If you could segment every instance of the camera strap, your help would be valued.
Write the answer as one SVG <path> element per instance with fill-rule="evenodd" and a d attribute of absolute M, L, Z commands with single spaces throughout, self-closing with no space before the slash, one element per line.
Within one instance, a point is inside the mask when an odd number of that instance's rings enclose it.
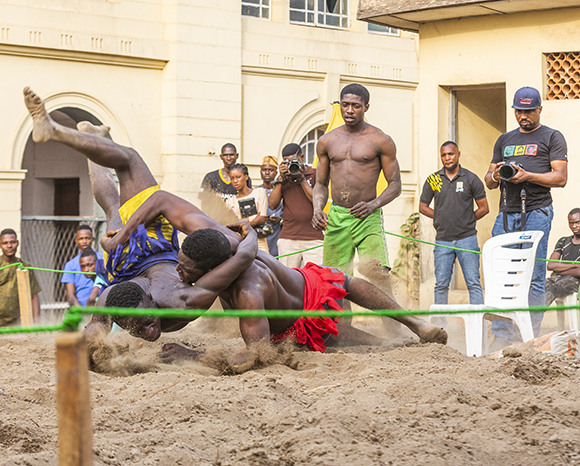
<path fill-rule="evenodd" d="M 508 182 L 501 180 L 502 188 L 502 195 L 503 217 L 503 221 L 504 230 L 507 234 L 510 232 L 508 227 L 507 212 L 507 190 L 506 183 Z M 526 198 L 525 183 L 524 183 L 521 190 L 520 194 L 521 202 L 521 227 L 516 231 L 523 231 L 525 227 L 527 221 L 526 210 Z"/>

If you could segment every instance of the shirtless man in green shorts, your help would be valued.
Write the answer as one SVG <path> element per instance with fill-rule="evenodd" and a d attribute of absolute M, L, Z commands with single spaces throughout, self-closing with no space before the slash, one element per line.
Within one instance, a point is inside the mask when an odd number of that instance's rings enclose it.
<path fill-rule="evenodd" d="M 400 170 L 396 157 L 396 147 L 391 137 L 364 121 L 365 113 L 368 109 L 370 96 L 366 88 L 359 84 L 350 84 L 343 88 L 340 99 L 340 106 L 345 125 L 335 129 L 319 139 L 317 146 L 318 163 L 316 183 L 313 194 L 314 213 L 312 223 L 316 230 L 325 230 L 323 263 L 352 275 L 355 252 L 357 249 L 362 263 L 369 266 L 364 273 L 374 283 L 386 292 L 390 291 L 388 254 L 383 229 L 382 208 L 401 194 Z M 389 185 L 377 198 L 376 185 L 382 170 Z M 331 180 L 333 203 L 328 216 L 323 211 L 328 199 L 328 187 Z"/>

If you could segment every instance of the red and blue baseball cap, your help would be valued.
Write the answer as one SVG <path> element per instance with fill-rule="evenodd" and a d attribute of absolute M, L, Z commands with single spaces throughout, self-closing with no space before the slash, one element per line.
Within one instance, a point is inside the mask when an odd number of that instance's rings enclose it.
<path fill-rule="evenodd" d="M 520 88 L 516 93 L 515 92 L 512 108 L 520 110 L 525 110 L 536 109 L 541 106 L 541 98 L 539 92 L 535 88 L 529 87 Z"/>

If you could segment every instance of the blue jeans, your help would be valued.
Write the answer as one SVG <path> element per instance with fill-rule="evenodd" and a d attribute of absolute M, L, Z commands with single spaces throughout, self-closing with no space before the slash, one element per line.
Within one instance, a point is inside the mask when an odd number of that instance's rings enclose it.
<path fill-rule="evenodd" d="M 532 230 L 543 231 L 544 235 L 540 241 L 536 253 L 536 258 L 547 258 L 548 241 L 553 215 L 553 208 L 551 204 L 550 206 L 544 208 L 536 209 L 526 213 L 526 224 L 523 230 Z M 535 261 L 534 269 L 529 292 L 529 307 L 545 306 L 545 291 L 546 263 L 543 261 Z M 513 323 L 504 321 L 492 321 L 492 331 L 496 337 L 511 342 L 514 336 Z M 521 223 L 521 213 L 507 213 L 508 227 L 510 232 L 519 230 Z M 544 312 L 531 312 L 531 318 L 535 337 L 539 335 Z M 492 236 L 495 236 L 506 233 L 503 226 L 503 213 L 500 212 L 496 219 L 492 232 Z"/>
<path fill-rule="evenodd" d="M 435 247 L 434 252 L 435 274 L 436 281 L 434 295 L 435 304 L 448 304 L 448 290 L 456 257 L 461 266 L 468 290 L 471 304 L 484 304 L 484 299 L 480 280 L 479 263 L 480 265 L 479 254 L 468 252 L 459 251 L 441 247 Z M 479 251 L 477 234 L 469 237 L 454 241 L 446 241 L 436 240 L 436 244 L 455 247 L 470 250 Z"/>

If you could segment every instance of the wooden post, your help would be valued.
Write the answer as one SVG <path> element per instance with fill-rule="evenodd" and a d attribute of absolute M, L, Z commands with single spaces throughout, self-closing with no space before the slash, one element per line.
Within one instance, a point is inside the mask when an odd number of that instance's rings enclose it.
<path fill-rule="evenodd" d="M 22 326 L 30 326 L 33 322 L 33 316 L 29 274 L 29 270 L 25 269 L 19 269 L 16 271 L 17 279 L 21 323 Z"/>
<path fill-rule="evenodd" d="M 91 404 L 89 386 L 88 359 L 86 341 L 82 332 L 66 332 L 59 335 L 56 340 L 57 397 L 59 452 L 59 466 L 92 466 L 92 434 Z"/>

